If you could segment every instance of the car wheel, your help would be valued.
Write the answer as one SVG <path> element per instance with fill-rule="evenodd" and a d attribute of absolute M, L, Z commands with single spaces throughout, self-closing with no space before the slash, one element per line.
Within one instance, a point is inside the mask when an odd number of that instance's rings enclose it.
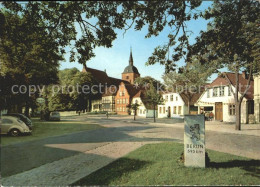
<path fill-rule="evenodd" d="M 20 131 L 17 129 L 13 129 L 10 131 L 10 135 L 14 137 L 19 136 L 20 135 Z"/>

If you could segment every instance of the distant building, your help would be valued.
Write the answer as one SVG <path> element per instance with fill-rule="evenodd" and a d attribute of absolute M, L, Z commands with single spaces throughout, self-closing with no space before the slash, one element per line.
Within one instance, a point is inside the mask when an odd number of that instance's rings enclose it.
<path fill-rule="evenodd" d="M 115 97 L 116 104 L 116 110 L 117 114 L 124 115 L 129 115 L 131 111 L 130 112 L 129 106 L 131 103 L 134 96 L 138 93 L 139 89 L 135 88 L 134 86 L 130 84 L 126 84 L 125 82 L 121 82 L 119 89 Z"/>
<path fill-rule="evenodd" d="M 131 104 L 135 104 L 135 103 L 139 104 L 138 111 L 137 109 L 136 115 L 141 117 L 152 118 L 154 115 L 154 109 L 152 104 L 147 101 L 145 93 L 146 93 L 145 90 L 140 90 L 133 98 Z M 156 118 L 157 116 L 157 108 L 156 106 L 155 113 Z M 134 114 L 133 110 L 131 114 L 134 115 Z"/>
<path fill-rule="evenodd" d="M 254 75 L 254 107 L 255 119 L 256 123 L 260 123 L 260 72 L 258 72 L 258 73 Z"/>
<path fill-rule="evenodd" d="M 134 84 L 135 79 L 139 77 L 140 77 L 140 72 L 139 74 L 138 70 L 133 64 L 132 50 L 131 49 L 129 60 L 129 65 L 125 68 L 123 73 L 122 74 L 122 80 L 128 81 L 130 84 Z"/>
<path fill-rule="evenodd" d="M 184 94 L 182 94 L 171 92 L 167 93 L 165 93 L 163 94 L 164 104 L 162 105 L 158 105 L 158 118 L 182 118 L 185 116 L 183 115 L 189 114 L 188 111 L 188 101 L 187 96 L 186 98 Z M 198 99 L 200 97 L 201 93 L 196 93 L 198 94 L 193 94 L 193 95 L 190 102 L 190 114 L 198 114 L 198 107 L 194 105 Z"/>
<path fill-rule="evenodd" d="M 102 71 L 90 68 L 83 68 L 82 72 L 87 72 L 91 74 L 94 78 L 96 80 L 96 84 L 100 84 L 104 86 L 102 89 L 102 93 L 98 93 L 94 95 L 92 95 L 89 102 L 91 106 L 91 111 L 94 112 L 106 111 L 111 112 L 116 112 L 119 114 L 125 115 L 130 114 L 129 107 L 128 105 L 131 103 L 132 99 L 139 90 L 139 89 L 135 88 L 133 84 L 136 78 L 140 77 L 140 73 L 139 73 L 137 68 L 133 65 L 133 61 L 132 50 L 130 50 L 129 64 L 124 70 L 122 74 L 122 79 L 118 79 L 108 76 L 105 71 Z"/>
<path fill-rule="evenodd" d="M 235 107 L 235 103 L 234 96 L 231 90 L 231 87 L 235 92 L 236 75 L 234 73 L 223 73 L 217 77 L 209 86 L 208 84 L 208 89 L 204 91 L 204 92 L 196 103 L 195 105 L 199 107 L 199 113 L 204 112 L 212 112 L 214 115 L 214 119 L 217 120 L 227 122 L 236 122 Z M 254 104 L 253 100 L 254 92 L 254 82 L 252 78 L 251 82 L 250 87 L 243 100 L 241 106 L 241 123 L 248 123 L 249 117 L 250 114 L 254 114 Z M 239 74 L 239 83 L 240 87 L 239 98 L 244 91 L 245 91 L 248 80 L 247 74 L 244 71 L 243 74 Z M 225 78 L 225 74 L 226 74 L 227 79 Z"/>
<path fill-rule="evenodd" d="M 111 112 L 115 112 L 115 96 L 117 92 L 119 86 L 121 82 L 126 82 L 124 83 L 129 84 L 128 82 L 123 80 L 114 78 L 107 75 L 105 71 L 98 70 L 90 68 L 86 67 L 88 68 L 83 68 L 82 72 L 86 72 L 90 73 L 95 80 L 97 86 L 102 85 L 101 89 L 101 93 L 97 92 L 96 94 L 90 95 L 89 103 L 90 107 L 89 111 L 95 112 L 106 111 Z"/>

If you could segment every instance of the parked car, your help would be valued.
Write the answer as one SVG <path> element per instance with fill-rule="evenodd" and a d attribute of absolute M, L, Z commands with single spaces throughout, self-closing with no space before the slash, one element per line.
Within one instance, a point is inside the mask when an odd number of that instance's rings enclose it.
<path fill-rule="evenodd" d="M 52 121 L 60 121 L 60 113 L 56 111 L 52 112 L 50 114 L 49 120 Z"/>
<path fill-rule="evenodd" d="M 29 118 L 22 114 L 18 113 L 9 113 L 11 114 L 6 114 L 2 116 L 10 116 L 17 117 L 18 118 L 22 121 L 28 126 L 31 131 L 33 127 L 33 126 L 32 122 Z"/>
<path fill-rule="evenodd" d="M 19 136 L 21 134 L 28 134 L 32 132 L 26 124 L 18 118 L 17 117 L 9 116 L 2 116 L 1 119 L 1 123 L 0 128 L 1 134 L 10 134 L 12 136 Z"/>

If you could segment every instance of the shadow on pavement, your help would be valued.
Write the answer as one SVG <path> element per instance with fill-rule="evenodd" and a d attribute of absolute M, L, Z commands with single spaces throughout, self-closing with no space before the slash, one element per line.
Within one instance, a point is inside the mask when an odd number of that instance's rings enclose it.
<path fill-rule="evenodd" d="M 125 158 L 121 158 L 89 175 L 71 185 L 73 186 L 98 185 L 108 185 L 114 180 L 121 178 L 122 176 L 132 172 L 134 172 L 145 167 L 150 164 L 152 163 L 150 162 L 134 159 Z"/>
<path fill-rule="evenodd" d="M 1 173 L 2 177 L 10 176 L 19 173 L 32 169 L 51 162 L 73 156 L 80 153 L 77 149 L 68 151 L 68 150 L 50 147 L 45 145 L 58 144 L 71 144 L 72 148 L 77 143 L 93 143 L 93 146 L 91 147 L 84 148 L 83 152 L 107 144 L 107 142 L 136 142 L 147 141 L 145 142 L 154 141 L 179 141 L 178 139 L 164 138 L 140 138 L 132 136 L 126 133 L 133 131 L 148 130 L 155 127 L 147 126 L 130 126 L 111 128 L 106 128 L 89 131 L 85 131 L 76 133 L 47 138 L 33 141 L 20 143 L 2 147 L 0 151 L 1 153 Z"/>

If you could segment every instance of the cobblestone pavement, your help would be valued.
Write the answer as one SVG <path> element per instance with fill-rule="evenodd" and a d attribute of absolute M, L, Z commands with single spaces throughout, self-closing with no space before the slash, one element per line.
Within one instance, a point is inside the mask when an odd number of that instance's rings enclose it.
<path fill-rule="evenodd" d="M 165 120 L 157 120 L 157 123 L 152 123 L 152 119 L 137 118 L 137 121 L 133 121 L 131 117 L 127 116 L 120 117 L 114 116 L 106 119 L 104 115 L 98 116 L 91 116 L 81 115 L 83 116 L 64 117 L 64 120 L 78 120 L 101 124 L 104 128 L 91 131 L 81 132 L 43 139 L 32 142 L 23 143 L 2 147 L 1 152 L 1 166 L 2 184 L 6 186 L 29 185 L 45 185 L 49 186 L 58 185 L 68 185 L 106 165 L 118 158 L 148 143 L 154 143 L 166 141 L 172 141 L 183 142 L 183 123 L 182 119 Z M 260 137 L 258 136 L 259 131 L 259 125 L 254 125 L 249 132 L 258 132 L 254 135 L 244 133 L 240 134 L 232 131 L 232 125 L 217 125 L 213 124 L 206 124 L 206 148 L 255 159 L 260 159 Z"/>

